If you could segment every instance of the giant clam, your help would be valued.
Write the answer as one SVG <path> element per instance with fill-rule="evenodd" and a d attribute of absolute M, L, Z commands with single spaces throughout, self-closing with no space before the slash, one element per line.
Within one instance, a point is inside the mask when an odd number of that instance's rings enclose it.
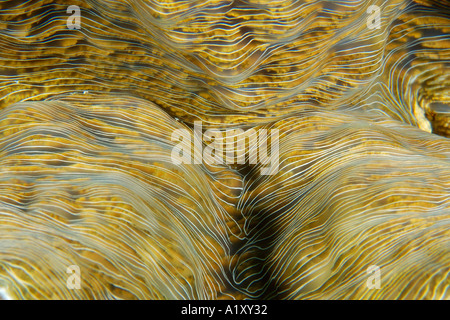
<path fill-rule="evenodd" d="M 450 242 L 450 203 L 450 7 L 446 1 L 433 0 L 343 1 L 210 0 L 206 1 L 146 0 L 1 1 L 0 5 L 0 297 L 28 299 L 449 299 Z M 198 136 L 195 128 L 198 121 L 205 130 L 227 130 L 237 135 L 224 149 L 234 155 L 251 148 L 250 143 L 238 145 L 239 133 L 278 130 L 277 171 L 262 175 L 262 163 L 251 163 L 249 151 L 242 163 L 229 162 L 229 154 L 214 152 L 216 163 L 173 163 L 174 146 L 185 145 L 195 158 L 199 151 L 192 142 L 205 146 L 212 143 L 207 135 Z M 375 289 L 368 284 L 368 270 L 375 266 L 380 271 L 381 285 Z M 68 269 L 81 272 L 79 288 L 70 287 Z M 186 133 L 182 142 L 173 140 L 173 132 Z"/>

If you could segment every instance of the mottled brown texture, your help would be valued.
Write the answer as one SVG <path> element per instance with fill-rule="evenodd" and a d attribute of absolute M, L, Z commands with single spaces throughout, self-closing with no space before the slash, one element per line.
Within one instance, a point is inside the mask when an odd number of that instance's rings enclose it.
<path fill-rule="evenodd" d="M 203 1 L 147 0 L 50 0 L 14 1 L 0 2 L 0 299 L 4 292 L 17 299 L 183 299 L 274 298 L 309 299 L 448 299 L 450 182 L 450 9 L 447 1 L 429 0 L 320 1 L 214 0 Z M 216 164 L 173 164 L 171 133 L 183 128 L 192 139 L 194 121 L 202 121 L 203 129 L 280 129 L 280 170 L 273 175 L 261 175 L 261 165 L 248 164 Z M 68 265 L 81 266 L 83 290 L 69 290 L 66 285 Z M 368 266 L 380 266 L 382 287 L 378 290 L 366 288 Z M 68 29 L 68 5 L 81 7 L 81 29 Z M 380 28 L 369 28 L 369 5 L 380 6 Z"/>

